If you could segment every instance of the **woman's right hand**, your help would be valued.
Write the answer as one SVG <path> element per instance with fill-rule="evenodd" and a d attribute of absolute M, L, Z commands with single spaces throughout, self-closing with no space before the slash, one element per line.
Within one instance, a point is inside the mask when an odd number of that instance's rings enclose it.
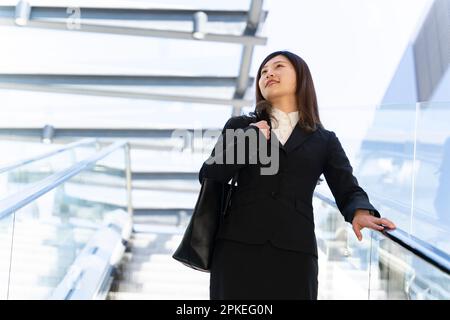
<path fill-rule="evenodd" d="M 270 133 L 270 127 L 267 122 L 268 121 L 262 120 L 261 121 L 254 123 L 249 124 L 258 127 L 260 130 L 264 135 L 267 140 L 269 139 Z"/>

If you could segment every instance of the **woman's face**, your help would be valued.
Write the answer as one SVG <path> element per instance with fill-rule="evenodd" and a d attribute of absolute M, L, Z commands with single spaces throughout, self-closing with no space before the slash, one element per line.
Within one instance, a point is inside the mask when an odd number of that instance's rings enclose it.
<path fill-rule="evenodd" d="M 259 87 L 263 97 L 270 102 L 274 102 L 274 99 L 285 95 L 295 95 L 296 91 L 296 73 L 294 68 L 290 61 L 284 55 L 278 55 L 269 60 L 262 68 L 259 81 Z"/>

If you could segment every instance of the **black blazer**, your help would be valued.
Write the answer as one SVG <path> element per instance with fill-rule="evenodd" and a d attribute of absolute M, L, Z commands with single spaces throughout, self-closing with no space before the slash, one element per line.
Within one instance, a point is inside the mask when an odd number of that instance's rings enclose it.
<path fill-rule="evenodd" d="M 379 212 L 372 206 L 366 193 L 359 185 L 352 173 L 353 169 L 335 133 L 320 127 L 312 133 L 307 133 L 297 124 L 284 146 L 277 139 L 275 134 L 271 134 L 271 139 L 276 139 L 279 147 L 279 169 L 276 175 L 260 175 L 260 168 L 266 166 L 259 161 L 255 164 L 248 161 L 252 155 L 248 154 L 248 140 L 246 144 L 246 156 L 244 164 L 225 164 L 225 158 L 228 147 L 236 147 L 236 141 L 226 141 L 225 129 L 255 130 L 262 135 L 258 127 L 249 125 L 257 118 L 246 116 L 237 116 L 229 119 L 225 125 L 220 138 L 225 142 L 222 149 L 224 164 L 210 164 L 204 163 L 199 173 L 199 181 L 206 177 L 227 183 L 239 170 L 238 186 L 231 200 L 231 206 L 226 217 L 220 227 L 216 238 L 230 239 L 252 244 L 260 244 L 269 240 L 275 245 L 281 248 L 305 252 L 317 256 L 317 246 L 315 237 L 312 199 L 319 177 L 323 173 L 336 201 L 338 207 L 347 222 L 351 223 L 356 209 L 369 209 L 380 218 Z M 214 149 L 210 157 L 215 157 Z"/>

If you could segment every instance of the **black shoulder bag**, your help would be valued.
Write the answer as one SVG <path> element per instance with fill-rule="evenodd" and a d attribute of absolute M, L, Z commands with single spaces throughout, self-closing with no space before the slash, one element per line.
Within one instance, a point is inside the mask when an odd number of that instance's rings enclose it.
<path fill-rule="evenodd" d="M 172 257 L 189 267 L 201 271 L 210 272 L 211 259 L 214 247 L 214 240 L 222 217 L 226 215 L 227 210 L 230 205 L 230 200 L 235 188 L 235 184 L 237 180 L 238 174 L 233 177 L 231 184 L 219 182 L 219 181 L 207 178 L 203 179 L 199 194 L 192 216 L 179 246 Z"/>

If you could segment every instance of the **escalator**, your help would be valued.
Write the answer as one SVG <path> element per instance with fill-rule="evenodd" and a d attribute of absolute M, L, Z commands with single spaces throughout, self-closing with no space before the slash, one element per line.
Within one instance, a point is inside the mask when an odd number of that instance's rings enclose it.
<path fill-rule="evenodd" d="M 126 166 L 127 142 L 121 141 L 100 148 L 95 139 L 87 139 L 61 147 L 53 146 L 51 150 L 0 168 L 4 195 L 0 201 L 0 299 L 104 299 L 111 283 L 114 267 L 121 259 L 131 233 L 132 223 L 131 208 L 128 201 L 130 176 Z M 111 183 L 112 187 L 122 191 L 115 193 L 115 203 L 101 205 L 81 198 L 70 203 L 65 200 L 80 194 L 79 189 L 86 187 L 93 178 L 104 184 Z M 122 164 L 122 174 L 117 174 L 118 163 Z"/>

